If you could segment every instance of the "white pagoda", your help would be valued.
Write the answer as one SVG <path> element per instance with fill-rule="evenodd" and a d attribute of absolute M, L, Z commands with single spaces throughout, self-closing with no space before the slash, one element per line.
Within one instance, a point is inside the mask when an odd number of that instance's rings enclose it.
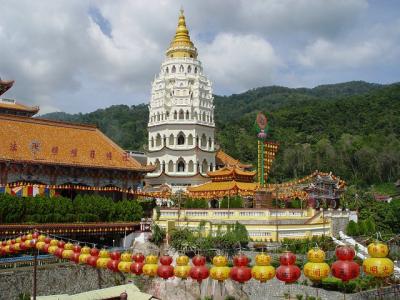
<path fill-rule="evenodd" d="M 190 38 L 182 9 L 175 35 L 166 53 L 166 57 L 157 76 L 152 84 L 152 92 L 149 107 L 148 139 L 148 163 L 156 166 L 156 171 L 147 175 L 147 184 L 153 187 L 157 187 L 167 184 L 175 191 L 182 189 L 183 191 L 188 186 L 201 184 L 208 181 L 207 172 L 215 170 L 216 155 L 214 137 L 215 128 L 214 115 L 214 108 L 211 82 L 203 73 L 202 63 L 198 59 L 198 52 Z"/>

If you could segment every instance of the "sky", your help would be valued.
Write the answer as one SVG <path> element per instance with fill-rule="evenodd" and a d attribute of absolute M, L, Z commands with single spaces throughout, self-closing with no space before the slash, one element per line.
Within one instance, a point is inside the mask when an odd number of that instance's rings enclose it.
<path fill-rule="evenodd" d="M 0 77 L 5 80 L 14 79 L 16 85 L 3 97 L 14 98 L 24 104 L 41 106 L 41 113 L 63 111 L 71 113 L 88 112 L 115 104 L 135 105 L 149 102 L 151 83 L 165 57 L 165 52 L 175 33 L 180 8 L 183 7 L 191 37 L 197 48 L 207 76 L 212 81 L 214 94 L 227 95 L 262 86 L 277 85 L 292 87 L 313 87 L 317 85 L 357 80 L 379 83 L 400 82 L 400 0 L 189 0 L 131 0 L 96 1 L 82 0 L 0 0 Z"/>

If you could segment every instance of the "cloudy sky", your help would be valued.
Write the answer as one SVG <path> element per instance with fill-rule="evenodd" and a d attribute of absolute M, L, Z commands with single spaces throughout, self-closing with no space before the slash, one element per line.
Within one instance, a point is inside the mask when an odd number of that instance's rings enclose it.
<path fill-rule="evenodd" d="M 31 105 L 40 105 L 42 113 L 53 111 L 86 112 L 116 104 L 135 104 L 148 102 L 150 93 L 150 83 L 158 72 L 166 49 L 174 34 L 180 7 L 183 6 L 192 39 L 197 47 L 206 72 L 213 83 L 214 93 L 227 95 L 266 85 L 282 85 L 292 87 L 312 87 L 322 84 L 358 80 L 381 83 L 400 82 L 400 0 L 204 0 L 134 0 L 91 1 L 81 0 L 12 0 L 0 0 L 0 77 L 4 79 L 16 79 L 16 84 L 6 95 Z"/>

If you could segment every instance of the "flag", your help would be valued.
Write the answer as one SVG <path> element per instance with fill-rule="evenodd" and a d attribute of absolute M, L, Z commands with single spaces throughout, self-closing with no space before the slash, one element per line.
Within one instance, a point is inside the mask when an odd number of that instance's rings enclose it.
<path fill-rule="evenodd" d="M 11 189 L 11 194 L 19 197 L 23 196 L 23 187 L 19 186 L 21 187 L 15 187 Z"/>

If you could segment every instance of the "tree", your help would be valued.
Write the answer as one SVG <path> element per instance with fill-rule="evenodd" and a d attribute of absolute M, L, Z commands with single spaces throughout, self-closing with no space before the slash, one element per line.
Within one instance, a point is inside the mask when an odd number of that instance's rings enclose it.
<path fill-rule="evenodd" d="M 346 230 L 346 234 L 350 236 L 357 236 L 359 235 L 357 223 L 352 220 L 350 220 L 347 226 Z"/>

